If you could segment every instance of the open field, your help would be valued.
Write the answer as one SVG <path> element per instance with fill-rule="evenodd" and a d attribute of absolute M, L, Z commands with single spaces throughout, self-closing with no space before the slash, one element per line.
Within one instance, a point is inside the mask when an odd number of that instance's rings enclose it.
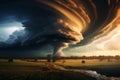
<path fill-rule="evenodd" d="M 49 64 L 46 60 L 41 60 L 37 62 L 34 62 L 22 60 L 14 60 L 14 62 L 12 63 L 7 62 L 7 60 L 0 60 L 0 80 L 74 80 L 72 79 L 77 80 L 97 80 L 84 74 L 82 74 L 78 72 L 64 71 L 58 70 L 53 67 L 56 65 L 60 65 L 66 67 L 64 68 L 77 69 L 83 69 L 96 70 L 96 71 L 106 75 L 110 75 L 111 77 L 111 75 L 115 76 L 120 77 L 120 61 L 113 60 L 112 62 L 108 62 L 107 60 L 103 61 L 95 60 L 84 60 L 86 61 L 85 63 L 81 63 L 81 59 L 74 60 L 72 59 L 66 59 L 65 61 L 63 60 L 58 60 L 58 61 L 54 63 L 50 62 Z"/>
<path fill-rule="evenodd" d="M 83 64 L 81 59 L 72 60 L 74 59 L 68 59 L 70 60 L 66 60 L 65 59 L 64 64 L 62 60 L 55 63 L 58 65 L 60 65 L 70 69 L 84 69 L 97 71 L 97 72 L 105 75 L 110 76 L 120 77 L 120 60 L 114 60 L 110 61 L 106 60 L 100 61 L 99 59 L 85 60 L 85 64 L 84 62 Z"/>
<path fill-rule="evenodd" d="M 77 80 L 96 80 L 96 79 L 80 73 L 76 72 L 66 71 L 56 70 L 54 67 L 54 63 L 48 63 L 44 60 L 39 62 L 30 62 L 19 60 L 14 60 L 14 62 L 12 63 L 8 63 L 7 60 L 1 60 L 0 63 L 0 80 L 74 80 L 72 79 Z"/>

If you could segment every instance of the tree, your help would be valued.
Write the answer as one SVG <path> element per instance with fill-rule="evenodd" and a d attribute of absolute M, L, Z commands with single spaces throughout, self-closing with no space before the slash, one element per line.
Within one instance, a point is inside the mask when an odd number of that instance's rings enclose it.
<path fill-rule="evenodd" d="M 85 62 L 85 60 L 82 60 L 83 65 Z"/>
<path fill-rule="evenodd" d="M 13 62 L 13 58 L 11 56 L 8 60 L 8 62 Z"/>
<path fill-rule="evenodd" d="M 49 55 L 51 54 L 47 55 L 47 61 L 50 62 L 51 62 L 51 55 Z"/>
<path fill-rule="evenodd" d="M 38 60 L 39 59 L 35 58 L 34 61 L 37 62 Z"/>
<path fill-rule="evenodd" d="M 82 62 L 84 65 L 85 61 L 86 56 L 82 56 Z"/>

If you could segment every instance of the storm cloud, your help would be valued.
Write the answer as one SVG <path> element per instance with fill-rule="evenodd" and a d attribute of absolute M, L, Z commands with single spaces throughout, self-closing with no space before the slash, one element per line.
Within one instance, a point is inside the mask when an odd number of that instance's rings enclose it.
<path fill-rule="evenodd" d="M 23 30 L 14 32 L 10 35 L 8 40 L 4 42 L 1 42 L 0 45 L 4 46 L 0 46 L 0 50 L 7 50 L 22 49 L 26 50 L 39 48 L 39 49 L 45 46 L 49 45 L 53 46 L 53 54 L 55 55 L 59 55 L 63 54 L 62 49 L 69 47 L 69 45 L 73 45 L 73 44 L 77 46 L 79 45 L 83 45 L 93 41 L 107 34 L 113 29 L 116 27 L 112 26 L 109 26 L 109 24 L 114 22 L 117 18 L 119 16 L 116 16 L 119 8 L 120 1 L 116 0 L 63 0 L 52 0 L 54 1 L 48 0 L 44 0 L 46 1 L 40 0 L 28 0 L 30 1 L 24 0 L 16 0 L 8 1 L 10 0 L 0 1 L 0 8 L 1 12 L 0 14 L 1 18 L 0 20 L 2 24 L 8 24 L 11 20 L 14 21 L 21 22 L 21 23 L 25 29 L 25 33 Z M 14 16 L 14 18 L 4 18 L 8 16 Z"/>

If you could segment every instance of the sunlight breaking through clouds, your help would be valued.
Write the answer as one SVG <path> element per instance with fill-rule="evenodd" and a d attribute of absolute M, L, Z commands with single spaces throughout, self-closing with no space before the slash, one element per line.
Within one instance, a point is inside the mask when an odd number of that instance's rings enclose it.
<path fill-rule="evenodd" d="M 5 22 L 1 24 L 0 29 L 0 42 L 6 42 L 10 37 L 11 35 L 12 37 L 13 33 L 21 31 L 24 33 L 25 33 L 25 27 L 23 27 L 23 24 L 19 22 L 15 21 L 11 23 L 9 22 L 10 23 Z M 22 34 L 22 33 L 21 32 L 21 34 Z"/>

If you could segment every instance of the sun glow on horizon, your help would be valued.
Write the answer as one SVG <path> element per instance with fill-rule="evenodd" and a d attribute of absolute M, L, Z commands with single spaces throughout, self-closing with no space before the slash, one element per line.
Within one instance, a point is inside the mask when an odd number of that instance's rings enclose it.
<path fill-rule="evenodd" d="M 120 57 L 120 50 L 106 50 L 102 51 L 101 49 L 101 51 L 97 50 L 99 51 L 95 51 L 85 52 L 78 52 L 80 53 L 75 52 L 74 54 L 72 53 L 69 55 L 74 56 L 114 56 L 119 55 Z"/>

